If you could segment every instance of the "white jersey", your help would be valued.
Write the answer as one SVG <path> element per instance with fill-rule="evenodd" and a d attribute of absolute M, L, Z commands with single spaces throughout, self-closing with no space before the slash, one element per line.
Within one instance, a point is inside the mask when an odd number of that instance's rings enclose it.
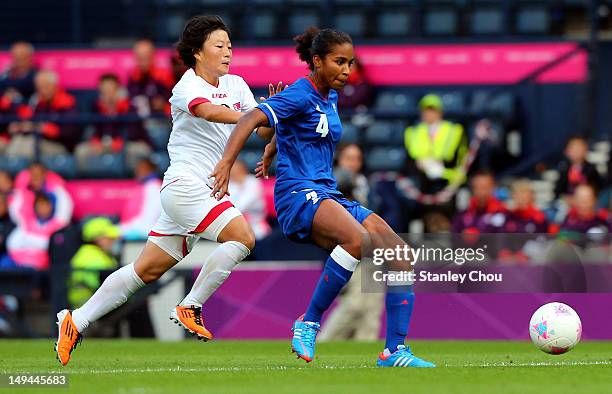
<path fill-rule="evenodd" d="M 251 91 L 245 81 L 237 75 L 225 75 L 219 78 L 218 87 L 213 86 L 200 77 L 196 75 L 193 69 L 188 69 L 172 90 L 172 96 L 170 100 L 173 125 L 168 145 L 168 151 L 170 159 L 170 165 L 164 176 L 164 185 L 176 177 L 189 174 L 201 179 L 205 183 L 210 185 L 208 177 L 222 156 L 226 144 L 235 125 L 210 122 L 194 115 L 192 111 L 197 104 L 208 102 L 218 105 L 223 105 L 235 111 L 247 112 L 258 105 Z"/>

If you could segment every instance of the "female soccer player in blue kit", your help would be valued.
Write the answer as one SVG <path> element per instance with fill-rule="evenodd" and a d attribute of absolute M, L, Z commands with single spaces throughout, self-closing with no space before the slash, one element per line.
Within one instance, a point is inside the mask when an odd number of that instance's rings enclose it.
<path fill-rule="evenodd" d="M 320 30 L 312 26 L 302 35 L 295 37 L 296 50 L 301 60 L 307 63 L 311 74 L 298 80 L 279 94 L 268 99 L 240 120 L 230 137 L 221 160 L 211 175 L 214 180 L 212 195 L 220 199 L 227 193 L 230 170 L 244 144 L 254 129 L 261 126 L 274 126 L 275 134 L 265 151 L 258 173 L 265 174 L 274 155 L 278 153 L 277 174 L 274 196 L 279 222 L 285 235 L 297 242 L 311 242 L 331 252 L 305 315 L 294 323 L 292 347 L 299 357 L 310 363 L 314 358 L 315 342 L 322 316 L 350 278 L 361 258 L 362 243 L 367 234 L 376 234 L 389 238 L 399 239 L 383 219 L 357 202 L 347 200 L 338 190 L 332 172 L 332 162 L 335 148 L 341 137 L 342 127 L 338 114 L 336 90 L 342 88 L 348 79 L 354 59 L 352 39 L 345 33 L 329 29 Z M 413 309 L 414 295 L 411 283 L 405 282 L 388 287 L 386 298 L 387 321 L 386 347 L 379 357 L 376 365 L 383 367 L 435 367 L 431 363 L 416 357 L 404 343 Z"/>

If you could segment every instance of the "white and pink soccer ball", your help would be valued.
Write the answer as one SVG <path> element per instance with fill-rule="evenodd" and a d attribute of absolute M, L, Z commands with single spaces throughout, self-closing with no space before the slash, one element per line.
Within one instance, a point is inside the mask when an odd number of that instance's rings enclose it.
<path fill-rule="evenodd" d="M 532 342 L 536 347 L 544 352 L 551 354 L 562 354 L 567 352 L 577 345 L 580 340 L 582 332 L 582 326 L 581 321 L 577 313 L 569 306 L 565 304 L 557 302 L 553 302 L 544 305 L 537 309 L 531 318 L 529 325 L 529 330 Z"/>

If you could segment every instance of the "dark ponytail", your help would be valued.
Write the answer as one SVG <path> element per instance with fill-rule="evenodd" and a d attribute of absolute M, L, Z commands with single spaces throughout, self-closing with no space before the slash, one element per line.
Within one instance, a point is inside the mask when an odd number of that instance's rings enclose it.
<path fill-rule="evenodd" d="M 302 34 L 297 36 L 293 39 L 296 44 L 296 50 L 301 60 L 308 64 L 309 70 L 314 70 L 313 56 L 318 55 L 322 60 L 327 54 L 331 53 L 332 49 L 335 45 L 339 45 L 347 43 L 352 44 L 352 38 L 346 33 L 331 29 L 325 29 L 321 30 L 315 26 L 311 26 Z"/>

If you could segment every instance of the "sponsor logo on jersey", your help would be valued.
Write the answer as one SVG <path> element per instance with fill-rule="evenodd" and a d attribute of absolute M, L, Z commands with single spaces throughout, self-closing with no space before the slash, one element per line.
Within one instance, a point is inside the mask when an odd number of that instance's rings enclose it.
<path fill-rule="evenodd" d="M 233 109 L 236 111 L 240 111 L 241 109 L 241 104 L 239 101 L 238 103 L 234 103 L 233 105 Z"/>

